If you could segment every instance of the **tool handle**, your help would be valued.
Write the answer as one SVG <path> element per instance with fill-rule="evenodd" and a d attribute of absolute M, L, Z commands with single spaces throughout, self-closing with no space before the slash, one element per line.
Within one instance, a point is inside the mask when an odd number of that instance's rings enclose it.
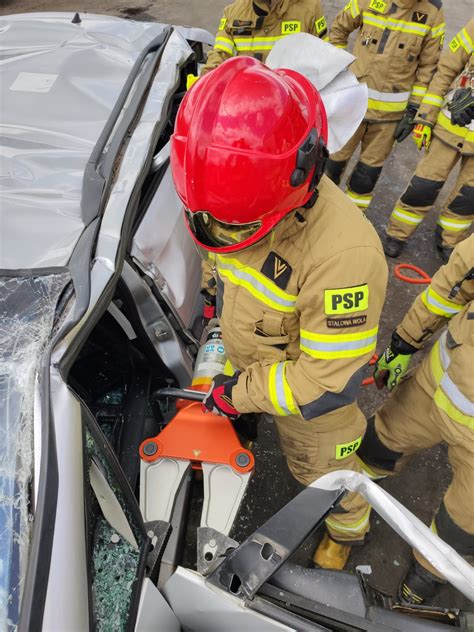
<path fill-rule="evenodd" d="M 194 401 L 203 402 L 206 393 L 190 389 L 186 389 L 167 387 L 165 388 L 158 389 L 152 393 L 151 398 L 154 399 L 158 399 L 164 397 L 173 397 L 177 399 L 184 399 Z"/>

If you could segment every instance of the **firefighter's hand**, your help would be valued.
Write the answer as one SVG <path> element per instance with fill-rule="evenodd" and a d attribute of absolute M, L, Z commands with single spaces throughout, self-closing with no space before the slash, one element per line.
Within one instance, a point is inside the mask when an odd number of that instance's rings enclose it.
<path fill-rule="evenodd" d="M 397 385 L 408 370 L 409 364 L 411 360 L 411 355 L 398 354 L 393 350 L 390 344 L 378 360 L 375 365 L 374 377 L 376 385 L 379 390 L 386 386 L 390 392 Z"/>
<path fill-rule="evenodd" d="M 386 386 L 390 392 L 401 380 L 403 376 L 407 373 L 411 357 L 418 349 L 401 338 L 397 332 L 393 332 L 391 343 L 378 360 L 375 365 L 374 377 L 376 385 L 379 390 Z"/>
<path fill-rule="evenodd" d="M 452 99 L 448 106 L 448 108 L 451 113 L 451 122 L 460 126 L 469 126 L 474 117 L 474 95 L 473 90 L 470 88 L 461 88 L 456 90 Z"/>
<path fill-rule="evenodd" d="M 223 374 L 217 374 L 214 378 L 210 388 L 203 401 L 202 408 L 204 412 L 209 411 L 215 414 L 228 417 L 232 421 L 237 420 L 240 414 L 235 408 L 232 403 L 232 389 L 236 384 L 238 380 L 238 375 L 230 377 Z"/>
<path fill-rule="evenodd" d="M 428 151 L 431 141 L 432 130 L 431 126 L 424 124 L 416 124 L 413 130 L 412 137 L 415 144 L 420 151 L 423 147 Z"/>
<path fill-rule="evenodd" d="M 412 132 L 415 124 L 414 119 L 417 113 L 418 109 L 418 105 L 409 103 L 404 113 L 403 117 L 398 124 L 394 132 L 393 137 L 399 144 L 406 139 Z"/>
<path fill-rule="evenodd" d="M 216 316 L 216 296 L 207 291 L 203 289 L 201 293 L 204 297 L 203 317 L 206 322 L 208 322 Z"/>

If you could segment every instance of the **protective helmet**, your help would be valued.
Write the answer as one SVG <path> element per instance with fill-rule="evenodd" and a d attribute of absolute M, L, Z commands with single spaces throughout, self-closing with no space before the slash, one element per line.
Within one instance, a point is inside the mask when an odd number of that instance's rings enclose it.
<path fill-rule="evenodd" d="M 292 70 L 272 70 L 257 60 L 249 57 L 237 57 L 228 60 L 198 81 L 186 95 L 179 109 L 171 142 L 171 167 L 176 190 L 184 205 L 187 224 L 195 241 L 206 250 L 223 253 L 237 251 L 252 245 L 263 237 L 290 211 L 307 203 L 313 195 L 323 172 L 327 138 L 327 120 L 323 104 L 317 91 L 305 77 Z"/>

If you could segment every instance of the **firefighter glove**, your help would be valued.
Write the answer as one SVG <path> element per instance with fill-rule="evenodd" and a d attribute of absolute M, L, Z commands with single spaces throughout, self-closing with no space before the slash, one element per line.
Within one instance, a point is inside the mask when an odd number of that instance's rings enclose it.
<path fill-rule="evenodd" d="M 203 318 L 208 322 L 216 316 L 216 296 L 204 289 L 200 291 L 204 297 Z"/>
<path fill-rule="evenodd" d="M 414 120 L 418 110 L 418 104 L 409 103 L 404 113 L 403 117 L 398 124 L 394 132 L 393 136 L 396 141 L 400 143 L 406 139 L 412 132 L 415 125 Z"/>
<path fill-rule="evenodd" d="M 414 128 L 412 136 L 414 143 L 420 151 L 423 147 L 428 151 L 431 141 L 432 130 L 430 125 L 422 124 L 417 124 Z"/>
<path fill-rule="evenodd" d="M 215 414 L 227 417 L 232 421 L 237 420 L 240 414 L 235 408 L 232 403 L 232 389 L 236 384 L 238 380 L 238 374 L 231 377 L 222 374 L 218 374 L 213 379 L 210 389 L 203 400 L 202 407 L 204 412 L 209 411 Z"/>
<path fill-rule="evenodd" d="M 386 386 L 390 392 L 394 387 L 398 385 L 402 378 L 407 372 L 413 354 L 418 350 L 407 343 L 394 331 L 391 343 L 383 353 L 375 365 L 374 377 L 376 385 L 379 390 Z"/>
<path fill-rule="evenodd" d="M 470 88 L 461 88 L 456 90 L 452 99 L 448 106 L 451 113 L 451 121 L 455 124 L 461 126 L 468 126 L 474 118 L 474 95 L 473 90 Z"/>

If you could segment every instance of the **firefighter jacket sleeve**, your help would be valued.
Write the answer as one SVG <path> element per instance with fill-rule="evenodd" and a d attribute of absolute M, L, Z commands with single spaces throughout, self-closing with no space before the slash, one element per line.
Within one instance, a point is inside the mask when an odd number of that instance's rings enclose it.
<path fill-rule="evenodd" d="M 424 39 L 419 57 L 419 61 L 414 83 L 409 100 L 411 103 L 420 104 L 427 91 L 428 86 L 430 83 L 436 70 L 442 48 L 445 31 L 445 20 L 444 11 L 441 7 L 437 12 L 430 33 Z"/>
<path fill-rule="evenodd" d="M 227 59 L 237 54 L 234 40 L 232 32 L 228 25 L 229 19 L 228 15 L 230 7 L 226 7 L 222 18 L 221 18 L 215 40 L 214 48 L 209 52 L 206 63 L 201 72 L 201 76 L 214 69 L 215 68 Z"/>
<path fill-rule="evenodd" d="M 446 95 L 451 85 L 457 76 L 461 73 L 469 59 L 473 51 L 474 27 L 474 19 L 471 19 L 467 26 L 458 33 L 449 44 L 447 49 L 443 52 L 440 58 L 437 70 L 421 102 L 416 119 L 416 123 L 429 123 L 433 125 L 436 121 Z"/>
<path fill-rule="evenodd" d="M 315 418 L 355 402 L 362 380 L 361 370 L 367 363 L 375 351 L 379 319 L 385 295 L 387 268 L 383 254 L 373 246 L 348 248 L 318 265 L 309 266 L 297 296 L 296 312 L 299 317 L 300 353 L 298 359 L 266 364 L 256 362 L 249 366 L 240 376 L 232 392 L 233 403 L 239 412 L 266 412 L 277 416 L 299 415 L 306 419 Z"/>
<path fill-rule="evenodd" d="M 402 339 L 417 348 L 421 348 L 425 340 L 444 325 L 454 316 L 460 312 L 467 303 L 474 299 L 473 295 L 465 289 L 471 286 L 463 282 L 474 279 L 474 235 L 459 244 L 453 252 L 447 264 L 441 267 L 435 274 L 429 287 L 417 297 L 396 331 Z"/>
<path fill-rule="evenodd" d="M 357 0 L 350 0 L 344 8 L 337 15 L 330 29 L 329 38 L 330 43 L 339 48 L 346 48 L 348 44 L 349 34 L 361 26 L 362 16 L 358 6 Z"/>

